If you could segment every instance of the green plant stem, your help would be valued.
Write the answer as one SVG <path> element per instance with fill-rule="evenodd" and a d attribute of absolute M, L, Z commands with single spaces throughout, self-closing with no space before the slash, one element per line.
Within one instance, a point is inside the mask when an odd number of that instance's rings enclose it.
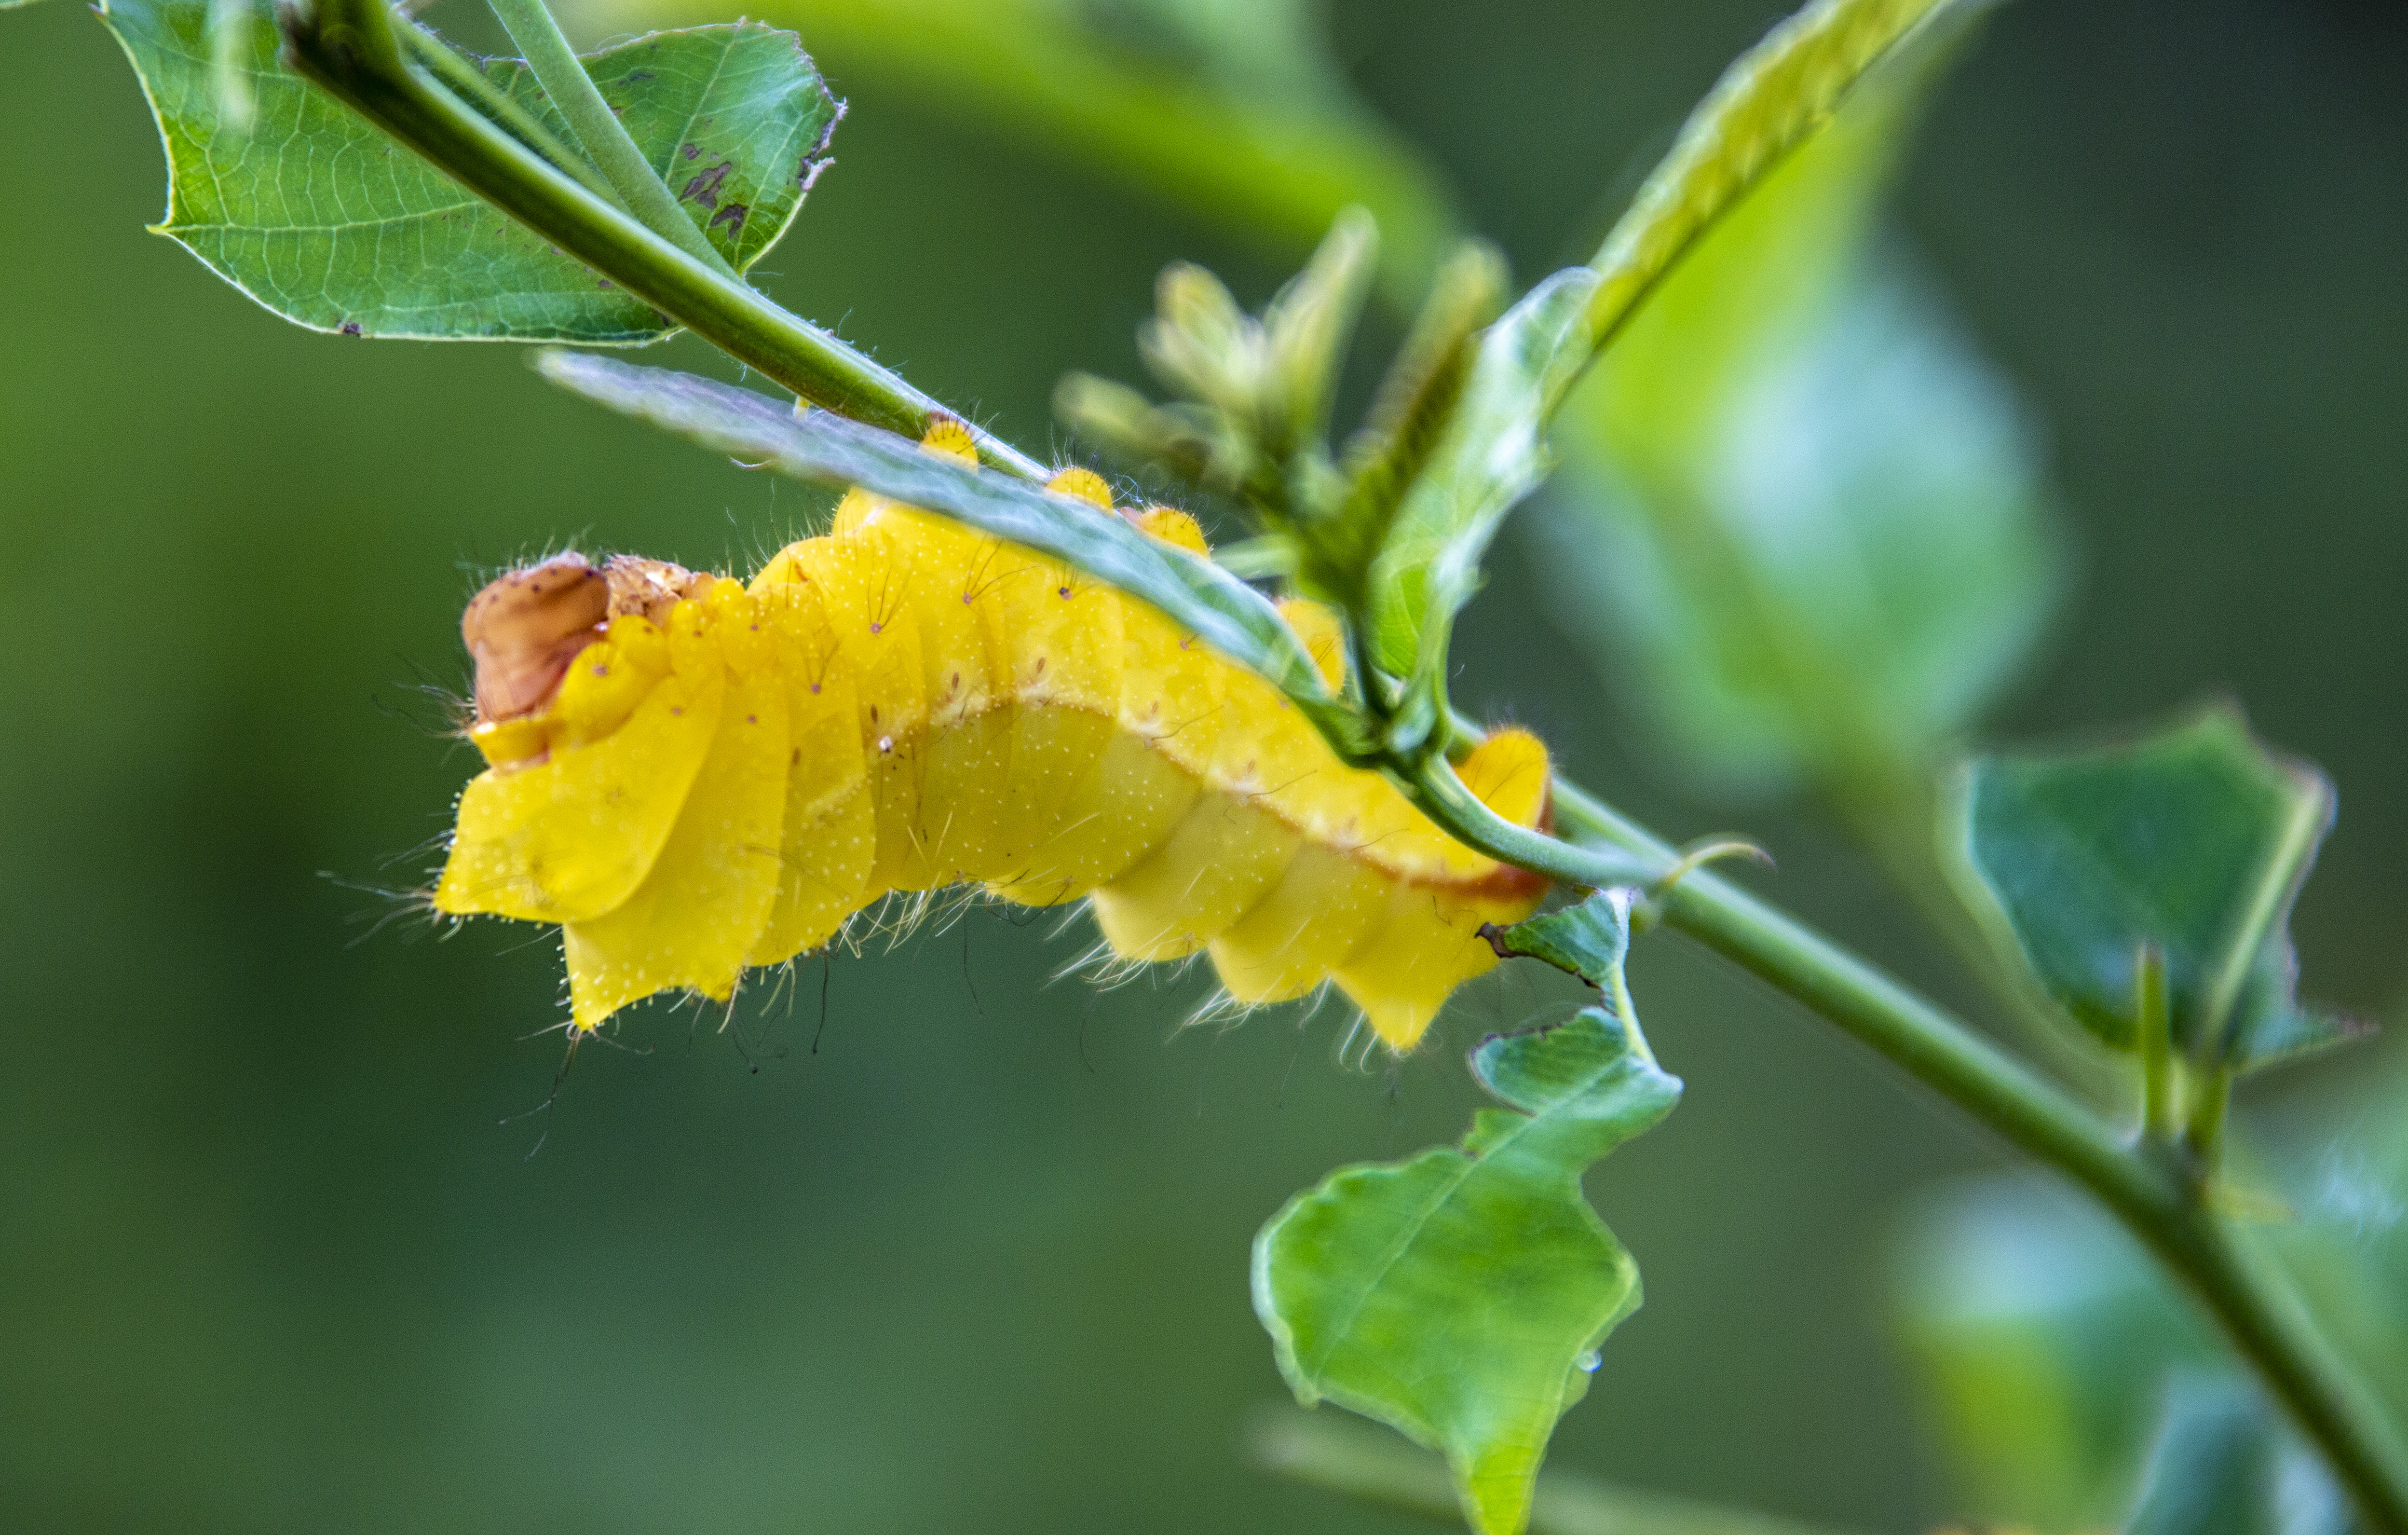
<path fill-rule="evenodd" d="M 452 47 L 411 20 L 401 19 L 396 34 L 411 60 L 436 77 L 450 92 L 474 103 L 478 109 L 557 169 L 564 171 L 602 200 L 624 206 L 616 192 L 596 168 L 566 145 Z"/>
<path fill-rule="evenodd" d="M 562 173 L 472 110 L 402 57 L 383 0 L 323 0 L 312 13 L 285 12 L 288 50 L 296 66 L 379 127 L 532 231 L 813 405 L 916 437 L 943 412 L 937 403 L 832 336 L 767 300 L 747 284 L 708 266 Z M 982 457 L 998 468 L 1031 478 L 1044 478 L 1044 466 L 990 435 L 973 429 Z"/>
<path fill-rule="evenodd" d="M 1412 801 L 1455 839 L 1488 856 L 1561 883 L 1593 889 L 1616 885 L 1653 886 L 1678 866 L 1679 856 L 1659 844 L 1626 852 L 1608 852 L 1581 845 L 1505 820 L 1469 790 L 1442 754 L 1432 753 L 1408 770 L 1390 774 Z"/>
<path fill-rule="evenodd" d="M 2164 950 L 2154 943 L 2142 946 L 2136 967 L 2136 1005 L 2143 1085 L 2143 1132 L 2155 1143 L 2171 1143 L 2179 1132 L 2174 1059 L 2171 1035 L 2172 1022 Z"/>
<path fill-rule="evenodd" d="M 2078 1043 L 2042 991 L 2005 963 L 1954 887 L 1933 831 L 1942 811 L 1936 765 L 1927 760 L 1909 765 L 1895 759 L 1885 765 L 1866 764 L 1854 777 L 1826 776 L 1821 792 L 1841 821 L 1868 850 L 1923 919 L 1950 946 L 1970 974 L 2002 1005 L 2017 1030 L 2016 1043 L 2028 1055 L 2036 1055 L 2057 1081 L 2069 1083 L 2094 1111 L 2120 1107 L 2128 1088 L 2118 1062 Z"/>
<path fill-rule="evenodd" d="M 722 274 L 733 278 L 735 271 L 680 206 L 659 174 L 650 164 L 596 87 L 543 0 L 489 0 L 492 7 L 582 152 L 617 192 L 619 201 L 649 229 Z"/>
<path fill-rule="evenodd" d="M 2239 1244 L 2205 1201 L 2205 1185 L 2180 1160 L 2127 1149 L 2096 1116 L 1933 1003 L 1718 875 L 1697 869 L 1659 893 L 1663 920 L 1770 983 L 1905 1070 L 2022 1150 L 2089 1191 L 2191 1287 L 2246 1360 L 2326 1457 L 2372 1531 L 2408 1535 L 2408 1461 L 2380 1411 L 2319 1335 L 2281 1276 Z M 482 119 L 403 58 L 382 0 L 322 0 L 312 13 L 286 13 L 287 40 L 296 65 L 395 138 L 532 230 L 801 398 L 858 420 L 917 436 L 941 409 L 895 375 L 648 229 Z M 1556 818 L 1565 831 L 1620 849 L 1610 853 L 1509 824 L 1470 795 L 1440 755 L 1383 764 L 1433 818 L 1471 846 L 1550 878 L 1584 886 L 1649 881 L 1677 865 L 1675 850 L 1568 782 L 1555 785 Z M 980 433 L 981 455 L 1003 471 L 1041 479 L 1044 468 L 1009 445 Z"/>
<path fill-rule="evenodd" d="M 2188 1158 L 2127 1145 L 2078 1102 L 1986 1042 L 1968 1026 L 1822 936 L 1710 872 L 1698 871 L 1660 896 L 1664 922 L 1748 970 L 1901 1067 L 2019 1149 L 2071 1180 L 2105 1206 L 2192 1292 L 2307 1438 L 2318 1446 L 2372 1531 L 2408 1535 L 2408 1459 L 2382 1408 L 2318 1331 L 2284 1275 L 2248 1248 L 2208 1202 L 2208 1187 Z M 1670 847 L 1572 785 L 1555 785 L 1556 817 L 1569 832 L 1600 838 L 1648 859 L 1670 856 Z"/>
<path fill-rule="evenodd" d="M 1459 1527 L 1464 1514 L 1441 1460 L 1381 1428 L 1333 1414 L 1283 1405 L 1261 1411 L 1248 1426 L 1247 1448 L 1258 1468 L 1370 1503 Z M 1539 1476 L 1529 1524 L 1530 1535 L 1829 1535 L 1814 1528 L 1751 1511 L 1624 1488 L 1576 1473 L 1549 1471 Z"/>
<path fill-rule="evenodd" d="M 2212 1173 L 2219 1164 L 2224 1128 L 2228 1115 L 2233 1074 L 2229 1066 L 2217 1065 L 2203 1072 L 2197 1083 L 2188 1123 L 2184 1134 L 2184 1144 L 2200 1167 Z"/>

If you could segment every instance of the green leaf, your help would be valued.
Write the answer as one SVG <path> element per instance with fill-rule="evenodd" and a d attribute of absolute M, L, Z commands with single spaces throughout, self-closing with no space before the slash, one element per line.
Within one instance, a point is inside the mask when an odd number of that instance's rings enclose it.
<path fill-rule="evenodd" d="M 1953 1506 L 1974 1526 L 2063 1530 L 2107 1528 L 2124 1510 L 2143 1449 L 2142 1440 L 2171 1371 L 2211 1367 L 2222 1357 L 2218 1344 L 2132 1244 L 2102 1215 L 2046 1185 L 2018 1174 L 1969 1181 L 1930 1199 L 1914 1215 L 1900 1244 L 1902 1331 L 1924 1386 L 1924 1413 L 1944 1447 L 1961 1496 Z"/>
<path fill-rule="evenodd" d="M 1432 685 L 1444 668 L 1454 616 L 1479 588 L 1481 561 L 1505 514 L 1543 478 L 1552 462 L 1544 436 L 1546 418 L 1588 356 L 1574 341 L 1599 278 L 1588 268 L 1571 268 L 1544 280 L 1485 332 L 1447 428 L 1396 511 L 1369 574 L 1369 639 L 1382 668 Z"/>
<path fill-rule="evenodd" d="M 833 489 L 856 485 L 903 503 L 950 515 L 999 538 L 1054 556 L 1161 610 L 1216 649 L 1279 686 L 1344 752 L 1367 750 L 1360 718 L 1329 693 L 1304 646 L 1268 601 L 1219 566 L 1145 535 L 1126 520 L 1075 498 L 1052 494 L 1025 480 L 926 453 L 900 436 L 816 409 L 798 419 L 784 402 L 693 376 L 630 365 L 593 355 L 552 350 L 539 355 L 538 367 L 548 378 L 583 396 L 744 461 Z"/>
<path fill-rule="evenodd" d="M 2115 1050 L 2138 1045 L 2137 960 L 2144 945 L 2164 954 L 2173 1041 L 2207 1063 L 2243 1068 L 2348 1036 L 2349 1025 L 2300 1014 L 2292 1004 L 2287 914 L 2333 815 L 2330 787 L 2312 766 L 2272 755 L 2252 737 L 2237 710 L 2220 704 L 2129 744 L 2068 753 L 1976 759 L 1960 774 L 1947 834 L 1965 894 L 2000 943 L 2074 1019 Z"/>
<path fill-rule="evenodd" d="M 165 140 L 170 178 L 165 233 L 269 310 L 313 329 L 368 336 L 644 343 L 669 334 L 661 317 L 509 220 L 280 64 L 275 25 L 264 7 L 236 13 L 249 33 L 231 57 L 254 106 L 250 128 L 227 119 L 208 31 L 208 0 L 109 0 L 102 12 L 140 77 Z M 587 66 L 641 149 L 719 251 L 740 269 L 761 257 L 792 223 L 838 112 L 794 35 L 741 22 L 655 35 L 590 55 Z M 497 91 L 557 134 L 563 125 L 521 62 L 490 61 L 482 71 Z"/>
<path fill-rule="evenodd" d="M 2148 1441 L 2168 1402 L 2197 1395 L 2208 1376 L 2245 1390 L 2238 1364 L 2173 1280 L 2097 1209 L 2025 1173 L 1959 1182 L 1921 1201 L 1899 1244 L 1903 1335 L 1927 1392 L 1925 1420 L 1935 1428 L 1964 1493 L 1956 1510 L 1975 1528 L 2069 1530 L 2113 1528 L 2133 1508 L 2152 1454 Z M 2245 1160 L 2257 1207 L 2288 1212 L 2247 1234 L 2277 1260 L 2325 1333 L 2396 1415 L 2408 1416 L 2408 1058 L 2394 1058 L 2379 1078 L 2327 1077 L 2286 1114 L 2287 1133 Z M 2298 1509 L 2330 1503 L 2336 1486 L 2317 1464 L 2301 1457 L 2286 1472 Z"/>
<path fill-rule="evenodd" d="M 1435 712 L 1454 615 L 1478 587 L 1480 561 L 1504 515 L 1543 478 L 1552 462 L 1545 444 L 1547 426 L 1578 378 L 1654 287 L 1712 226 L 1736 206 L 1793 150 L 1815 135 L 1859 81 L 1941 13 L 1969 13 L 1971 0 L 1816 0 L 1728 68 L 1611 235 L 1591 266 L 1559 274 L 1536 289 L 1488 332 L 1447 433 L 1404 500 L 1372 567 L 1369 596 L 1369 644 L 1382 667 L 1413 678 L 1425 711 Z"/>
<path fill-rule="evenodd" d="M 1468 1517 L 1485 1535 L 1515 1535 L 1525 1525 L 1539 1465 L 1556 1419 L 1584 1394 L 1599 1343 L 1640 1302 L 1638 1268 L 1581 1194 L 1583 1170 L 1671 1110 L 1682 1086 L 1657 1067 L 1633 1022 L 1593 1007 L 1551 1030 L 1489 1038 L 1472 1055 L 1474 1073 L 1512 1110 L 1482 1110 L 1461 1149 L 1435 1148 L 1401 1163 L 1343 1168 L 1289 1203 L 1256 1238 L 1254 1297 L 1286 1379 L 1307 1405 L 1325 1398 L 1385 1422 L 1446 1456 Z"/>
<path fill-rule="evenodd" d="M 1654 740 L 1691 779 L 1735 799 L 1810 782 L 1848 794 L 1921 789 L 1930 761 L 2014 675 L 2053 606 L 2062 566 L 2037 448 L 2018 401 L 1899 262 L 1866 259 L 1880 204 L 1918 112 L 1974 7 L 1958 5 L 1863 78 L 1822 133 L 1795 149 L 1692 249 L 1625 329 L 1565 414 L 1569 470 L 1542 530 L 1544 583 L 1556 618 L 1614 681 L 1632 683 Z"/>
<path fill-rule="evenodd" d="M 1599 891 L 1580 903 L 1498 929 L 1484 930 L 1499 954 L 1538 959 L 1585 980 L 1602 992 L 1611 989 L 1622 974 L 1630 940 L 1629 915 L 1636 892 L 1628 888 L 1612 888 Z"/>
<path fill-rule="evenodd" d="M 2222 1373 L 2176 1378 L 2169 1391 L 2165 1414 L 2134 1510 L 2123 1528 L 2126 1535 L 2344 1535 L 2356 1527 L 2349 1510 L 2316 1461 L 2251 1386 Z"/>

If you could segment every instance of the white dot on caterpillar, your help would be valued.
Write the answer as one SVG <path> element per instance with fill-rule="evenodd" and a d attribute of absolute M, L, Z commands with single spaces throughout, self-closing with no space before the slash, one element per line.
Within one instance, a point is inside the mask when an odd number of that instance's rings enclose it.
<path fill-rule="evenodd" d="M 888 735 L 882 735 L 877 742 L 878 750 L 882 754 L 888 754 L 892 752 L 894 746 L 893 736 Z"/>

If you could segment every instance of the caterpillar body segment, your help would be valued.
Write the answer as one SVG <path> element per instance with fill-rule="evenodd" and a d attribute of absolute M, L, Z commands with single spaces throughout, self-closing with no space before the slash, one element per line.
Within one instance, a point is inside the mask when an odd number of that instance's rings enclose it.
<path fill-rule="evenodd" d="M 662 989 L 728 998 L 743 974 L 822 946 L 884 894 L 972 883 L 1024 905 L 1088 902 L 1111 948 L 1135 961 L 1209 955 L 1230 996 L 1243 1003 L 1280 1002 L 1334 982 L 1393 1048 L 1411 1048 L 1452 989 L 1496 962 L 1478 928 L 1527 916 L 1544 883 L 1451 841 L 1381 775 L 1346 767 L 1280 693 L 1147 606 L 1040 555 L 856 490 L 840 505 L 832 533 L 784 547 L 748 583 L 621 557 L 597 569 L 570 555 L 501 577 L 473 602 L 462 627 L 479 666 L 477 742 L 490 764 L 464 791 L 436 907 L 562 925 L 576 1030 Z M 1509 819 L 1535 826 L 1546 816 L 1548 758 L 1534 736 L 1505 731 L 1461 764 L 1466 785 Z M 1345 675 L 1342 634 L 1326 610 L 1290 604 L 1287 614 L 1334 688 Z M 1148 533 L 1200 553 L 1205 544 L 1192 519 L 1159 507 L 1134 516 Z M 1111 506 L 1101 480 L 1073 469 L 1052 487 Z M 967 454 L 967 433 L 939 428 L 929 450 Z"/>

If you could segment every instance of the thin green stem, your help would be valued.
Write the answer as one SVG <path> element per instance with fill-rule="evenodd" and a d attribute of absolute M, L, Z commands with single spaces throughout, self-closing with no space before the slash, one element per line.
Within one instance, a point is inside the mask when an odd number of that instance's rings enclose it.
<path fill-rule="evenodd" d="M 289 49 L 298 67 L 392 136 L 558 248 L 810 404 L 915 437 L 947 411 L 897 376 L 639 224 L 628 213 L 589 191 L 482 118 L 403 58 L 383 0 L 323 0 L 312 13 L 284 12 Z M 1044 466 L 990 434 L 974 431 L 982 458 L 998 468 L 1031 479 L 1046 477 Z"/>
<path fill-rule="evenodd" d="M 581 150 L 617 192 L 619 201 L 649 229 L 712 268 L 732 278 L 735 271 L 680 206 L 657 171 L 649 163 L 587 72 L 543 0 L 489 0 L 492 7 Z"/>
<path fill-rule="evenodd" d="M 2000 1002 L 2016 1030 L 2016 1044 L 2095 1108 L 2121 1102 L 2126 1087 L 2122 1072 L 2105 1054 L 2080 1045 L 2042 991 L 2007 964 L 1955 888 L 1932 830 L 1942 813 L 1936 766 L 1925 760 L 1885 768 L 1866 767 L 1853 776 L 1827 775 L 1822 791 L 1841 821 L 1866 846 L 1927 924 L 1948 945 L 1968 972 Z"/>
<path fill-rule="evenodd" d="M 2229 1067 L 2219 1065 L 2205 1070 L 2197 1087 L 2188 1124 L 2184 1133 L 2184 1144 L 2200 1167 L 2212 1173 L 2218 1165 L 2233 1076 Z"/>
<path fill-rule="evenodd" d="M 1463 1508 L 1440 1458 L 1381 1428 L 1334 1414 L 1281 1406 L 1263 1410 L 1249 1427 L 1248 1448 L 1260 1469 L 1368 1502 L 1459 1528 Z M 1538 1479 L 1529 1524 L 1530 1535 L 1829 1535 L 1827 1531 L 1762 1513 L 1625 1488 L 1574 1472 L 1546 1471 Z"/>
<path fill-rule="evenodd" d="M 2165 953 L 2159 945 L 2143 945 L 2136 963 L 2136 1007 L 2143 1084 L 2143 1132 L 2153 1142 L 2171 1144 L 2180 1130 Z"/>
<path fill-rule="evenodd" d="M 2321 1338 L 2280 1276 L 2241 1245 L 2205 1203 L 2205 1186 L 2180 1158 L 2129 1150 L 2091 1113 L 1929 1001 L 1710 871 L 1695 869 L 1659 895 L 1665 921 L 1762 978 L 1902 1068 L 2019 1148 L 2088 1190 L 2187 1284 L 2306 1434 L 2321 1447 L 2372 1531 L 2408 1535 L 2408 1461 L 2378 1410 Z M 862 421 L 917 436 L 940 408 L 900 378 L 651 230 L 484 120 L 403 56 L 382 0 L 322 0 L 310 13 L 286 12 L 287 37 L 298 66 L 385 131 L 531 230 L 805 400 Z M 1557 823 L 1577 837 L 1612 845 L 1609 852 L 1505 822 L 1468 791 L 1440 753 L 1426 750 L 1382 764 L 1428 815 L 1469 846 L 1548 878 L 1583 886 L 1649 882 L 1678 864 L 1675 850 L 1569 783 L 1555 785 Z M 981 433 L 982 456 L 1004 471 L 1041 479 L 1044 468 L 1010 446 Z"/>
<path fill-rule="evenodd" d="M 1464 785 L 1445 755 L 1432 751 L 1419 762 L 1402 769 L 1390 765 L 1388 773 L 1414 803 L 1457 840 L 1491 857 L 1554 881 L 1587 888 L 1659 883 L 1680 861 L 1670 849 L 1644 851 L 1637 857 L 1584 846 L 1507 820 L 1486 805 Z"/>

